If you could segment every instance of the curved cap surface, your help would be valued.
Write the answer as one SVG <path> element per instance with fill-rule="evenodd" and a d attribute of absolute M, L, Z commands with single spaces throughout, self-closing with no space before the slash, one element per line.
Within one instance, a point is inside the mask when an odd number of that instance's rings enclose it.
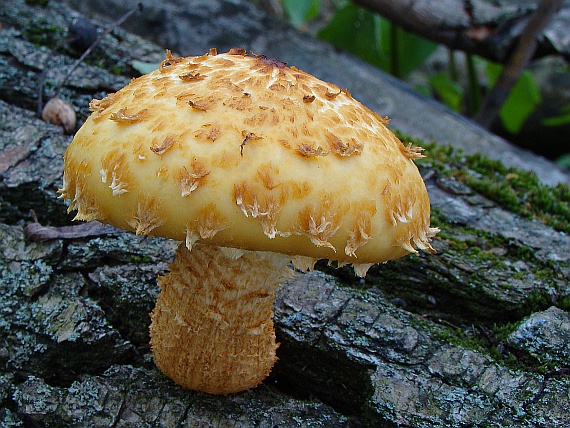
<path fill-rule="evenodd" d="M 183 58 L 169 54 L 158 70 L 133 80 L 124 88 L 90 104 L 92 114 L 78 132 L 66 153 L 62 197 L 71 201 L 69 211 L 77 210 L 76 220 L 96 220 L 141 234 L 158 235 L 185 241 L 190 248 L 197 240 L 215 245 L 335 260 L 341 263 L 370 264 L 394 259 L 420 248 L 431 250 L 428 240 L 436 231 L 429 226 L 430 204 L 425 186 L 413 159 L 421 156 L 419 149 L 403 145 L 385 125 L 387 121 L 358 102 L 345 90 L 276 60 L 259 55 L 247 56 L 243 50 L 233 49 L 224 55 L 213 50 L 207 55 Z"/>

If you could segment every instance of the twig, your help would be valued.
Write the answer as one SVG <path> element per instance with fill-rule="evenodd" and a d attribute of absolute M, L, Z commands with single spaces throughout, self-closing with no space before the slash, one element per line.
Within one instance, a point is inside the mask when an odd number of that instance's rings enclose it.
<path fill-rule="evenodd" d="M 65 43 L 66 39 L 61 39 L 51 50 L 48 55 L 46 60 L 43 65 L 40 75 L 38 90 L 37 117 L 40 118 L 42 117 L 43 101 L 43 89 L 45 77 L 48 66 L 50 60 L 53 56 L 56 51 Z"/>
<path fill-rule="evenodd" d="M 521 36 L 515 50 L 507 62 L 495 85 L 485 99 L 481 108 L 474 119 L 484 128 L 489 128 L 492 124 L 512 88 L 532 58 L 537 47 L 537 36 L 550 20 L 558 11 L 562 7 L 563 0 L 543 0 L 532 15 Z"/>
<path fill-rule="evenodd" d="M 138 3 L 137 5 L 128 11 L 114 22 L 102 33 L 96 39 L 83 53 L 76 61 L 70 69 L 54 92 L 54 97 L 58 96 L 61 89 L 72 74 L 95 47 L 98 46 L 104 37 L 123 23 L 127 19 L 137 11 L 137 10 L 142 11 L 143 7 L 142 3 Z M 63 41 L 60 41 L 52 50 L 43 68 L 40 80 L 40 84 L 38 96 L 38 106 L 37 111 L 38 117 L 41 117 L 43 106 L 43 89 L 45 73 L 47 66 L 52 55 L 51 54 L 62 45 Z"/>
<path fill-rule="evenodd" d="M 469 97 L 469 101 L 468 112 L 469 116 L 474 116 L 480 109 L 482 104 L 480 87 L 475 65 L 474 55 L 467 53 L 465 54 L 466 59 L 468 78 Z"/>
<path fill-rule="evenodd" d="M 458 74 L 457 67 L 456 63 L 455 50 L 454 50 L 450 48 L 447 49 L 448 55 L 448 68 L 449 68 L 448 72 L 452 81 L 455 83 L 459 82 L 458 81 Z"/>
<path fill-rule="evenodd" d="M 57 239 L 74 239 L 98 236 L 104 235 L 125 233 L 126 232 L 109 225 L 104 225 L 97 221 L 93 221 L 76 225 L 56 227 L 50 226 L 44 226 L 39 223 L 35 212 L 31 209 L 31 214 L 34 222 L 27 225 L 24 229 L 25 238 L 30 242 L 42 242 Z"/>
<path fill-rule="evenodd" d="M 102 33 L 99 36 L 84 52 L 73 65 L 56 90 L 54 96 L 58 96 L 60 90 L 65 83 L 71 75 L 77 68 L 89 53 L 101 42 L 104 37 L 120 25 L 138 10 L 142 11 L 144 6 L 140 3 L 128 11 L 124 15 L 119 18 L 110 26 Z"/>

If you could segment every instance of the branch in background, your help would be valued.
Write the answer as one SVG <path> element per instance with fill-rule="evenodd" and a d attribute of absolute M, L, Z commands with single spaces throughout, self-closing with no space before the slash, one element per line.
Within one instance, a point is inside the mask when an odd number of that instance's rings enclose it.
<path fill-rule="evenodd" d="M 354 0 L 355 3 L 374 11 L 407 30 L 428 39 L 445 45 L 454 50 L 460 50 L 502 63 L 507 60 L 513 47 L 520 36 L 525 21 L 529 19 L 532 5 L 522 5 L 512 2 L 502 6 L 482 0 L 434 0 Z M 570 44 L 565 32 L 568 27 L 564 25 L 568 12 L 548 33 L 548 38 L 543 31 L 535 54 L 539 56 L 556 53 L 570 59 Z"/>
<path fill-rule="evenodd" d="M 533 57 L 537 46 L 537 37 L 541 31 L 558 11 L 562 5 L 563 0 L 542 0 L 538 7 L 531 17 L 520 38 L 515 50 L 511 56 L 494 86 L 487 96 L 475 119 L 480 125 L 486 128 L 490 128 L 506 98 L 525 68 Z"/>
<path fill-rule="evenodd" d="M 281 0 L 259 0 L 259 4 L 262 9 L 271 16 L 282 18 L 284 14 L 283 6 L 282 5 Z"/>

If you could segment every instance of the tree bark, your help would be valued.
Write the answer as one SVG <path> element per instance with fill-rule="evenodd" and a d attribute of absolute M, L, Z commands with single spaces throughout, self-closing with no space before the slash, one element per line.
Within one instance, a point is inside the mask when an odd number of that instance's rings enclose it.
<path fill-rule="evenodd" d="M 569 341 L 570 263 L 568 224 L 568 189 L 562 184 L 548 188 L 526 171 L 508 169 L 476 155 L 454 155 L 451 149 L 434 146 L 420 165 L 433 207 L 433 224 L 443 230 L 433 242 L 439 254 L 411 256 L 371 269 L 363 281 L 349 270 L 318 264 L 318 269 L 283 284 L 278 290 L 274 308 L 279 361 L 264 384 L 248 392 L 218 397 L 183 390 L 160 373 L 151 359 L 149 345 L 149 314 L 158 298 L 157 276 L 165 273 L 176 249 L 176 242 L 121 233 L 100 225 L 74 227 L 57 192 L 62 180 L 63 154 L 72 137 L 35 116 L 37 89 L 44 64 L 55 41 L 45 35 L 62 36 L 71 20 L 82 16 L 53 0 L 45 7 L 32 6 L 22 0 L 1 3 L 0 13 L 0 234 L 0 426 L 38 426 L 321 426 L 562 426 L 569 419 Z M 82 122 L 90 99 L 118 89 L 136 74 L 131 61 L 158 62 L 164 57 L 163 49 L 120 29 L 106 37 L 90 63 L 81 65 L 59 94 L 74 106 Z M 371 99 L 385 99 L 392 89 L 407 97 L 392 79 L 353 61 L 353 85 L 367 88 Z M 44 90 L 48 98 L 78 54 L 65 45 L 48 59 Z M 295 55 L 311 54 L 315 64 L 331 64 L 329 71 L 346 59 L 313 39 L 301 39 Z M 219 6 L 219 16 L 242 16 L 252 9 L 249 3 L 221 0 L 208 2 L 209 7 Z M 267 20 L 258 46 L 276 39 L 274 22 Z M 440 108 L 420 97 L 413 100 L 441 120 Z M 466 135 L 474 126 L 455 116 L 451 125 Z M 518 157 L 516 150 L 504 145 L 502 153 L 506 160 Z M 263 20 L 251 23 L 258 30 Z M 369 85 L 378 78 L 383 85 Z"/>

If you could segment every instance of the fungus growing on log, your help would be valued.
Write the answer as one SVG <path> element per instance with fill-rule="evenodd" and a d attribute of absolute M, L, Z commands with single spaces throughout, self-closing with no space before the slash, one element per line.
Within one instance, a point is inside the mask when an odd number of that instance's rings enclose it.
<path fill-rule="evenodd" d="M 438 230 L 430 227 L 430 207 L 427 191 L 413 159 L 421 155 L 418 148 L 406 147 L 384 126 L 386 121 L 352 98 L 348 92 L 283 63 L 261 55 L 247 56 L 243 50 L 233 49 L 228 53 L 182 58 L 168 54 L 158 70 L 136 79 L 104 100 L 92 102 L 93 112 L 67 149 L 61 197 L 70 201 L 69 211 L 77 210 L 77 220 L 96 220 L 141 234 L 156 235 L 182 241 L 168 274 L 159 278 L 161 293 L 151 316 L 151 347 L 157 367 L 182 386 L 214 394 L 228 394 L 255 387 L 269 374 L 276 360 L 276 344 L 272 318 L 272 306 L 277 285 L 294 274 L 291 265 L 301 270 L 311 269 L 319 258 L 353 265 L 357 275 L 363 276 L 372 264 L 392 260 L 420 249 L 433 250 L 428 241 Z"/>

